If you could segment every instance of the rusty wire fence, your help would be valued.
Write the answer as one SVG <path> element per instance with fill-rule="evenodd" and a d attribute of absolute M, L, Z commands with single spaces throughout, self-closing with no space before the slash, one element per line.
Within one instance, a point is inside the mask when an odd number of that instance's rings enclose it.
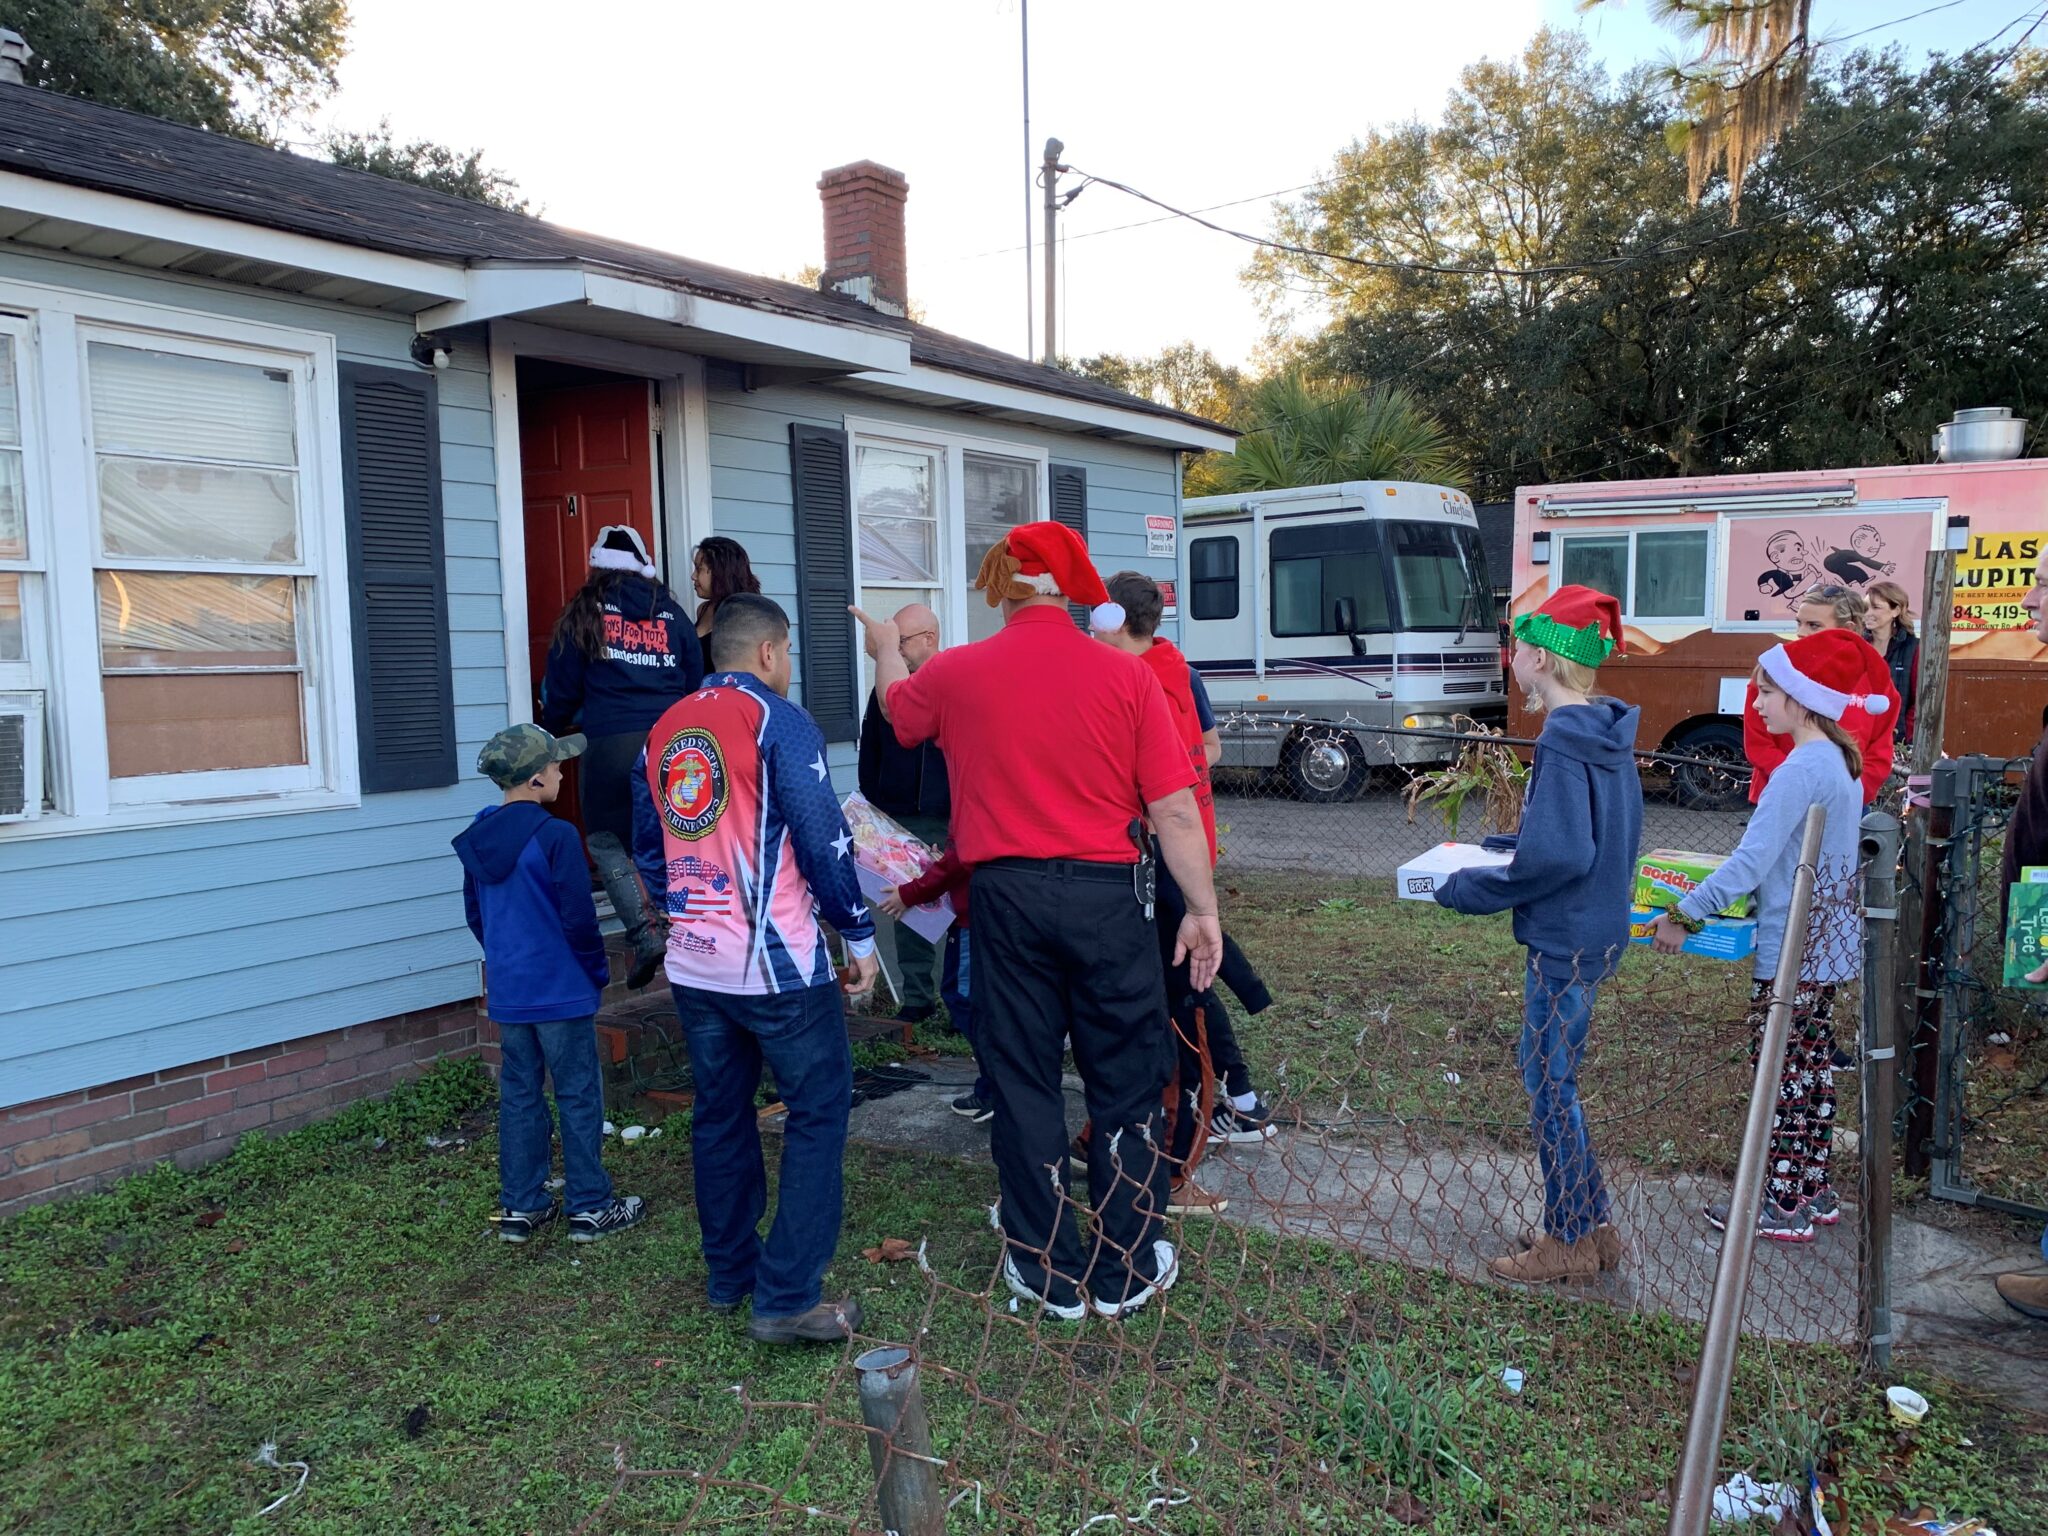
<path fill-rule="evenodd" d="M 1870 1264 L 1855 1074 L 1832 1060 L 1858 1033 L 1864 951 L 1861 898 L 1848 868 L 1829 868 L 1816 893 L 1787 1074 L 1753 1072 L 1764 1007 L 1749 962 L 1626 946 L 1611 977 L 1601 965 L 1532 984 L 1505 918 L 1465 918 L 1391 894 L 1393 868 L 1451 831 L 1440 796 L 1409 815 L 1401 791 L 1441 761 L 1312 805 L 1247 772 L 1220 785 L 1224 922 L 1276 994 L 1256 1015 L 1224 995 L 1204 1007 L 1227 1011 L 1271 1123 L 1232 1140 L 1174 1135 L 1176 1120 L 1208 1126 L 1227 1083 L 1178 1083 L 1150 1122 L 1108 1129 L 1043 1171 L 1082 1257 L 1064 1259 L 1041 1215 L 1010 1214 L 987 1161 L 905 1154 L 892 1166 L 929 1193 L 896 1252 L 844 1253 L 829 1285 L 861 1296 L 867 1320 L 848 1347 L 692 1392 L 669 1423 L 620 1435 L 613 1487 L 584 1530 L 1007 1532 L 1663 1531 L 1723 1240 L 1711 1213 L 1726 1205 L 1753 1088 L 1778 1101 L 1766 1203 L 1782 1207 L 1749 1272 L 1719 1466 L 1738 1497 L 1827 1483 L 1832 1425 L 1865 1357 Z M 1645 787 L 1671 814 L 1644 842 L 1723 853 L 1740 837 L 1740 813 L 1677 804 L 1670 763 L 1650 764 Z M 1458 810 L 1458 835 L 1474 840 L 1485 791 Z M 1071 1085 L 1068 1132 L 1087 1121 L 1086 1095 Z"/>

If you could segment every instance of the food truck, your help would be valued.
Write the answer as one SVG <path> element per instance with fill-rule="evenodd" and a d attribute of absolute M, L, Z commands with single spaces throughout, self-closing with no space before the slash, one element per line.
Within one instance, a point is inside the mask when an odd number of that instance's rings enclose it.
<path fill-rule="evenodd" d="M 1512 609 L 1530 612 L 1558 585 L 1580 583 L 1610 593 L 1622 604 L 1626 652 L 1601 668 L 1602 688 L 1642 709 L 1638 745 L 1736 764 L 1743 760 L 1741 715 L 1747 683 L 1761 651 L 1795 633 L 1794 602 L 1815 585 L 1896 581 L 1911 596 L 1916 631 L 1925 613 L 1927 553 L 1934 547 L 1957 551 L 1944 749 L 1949 753 L 2027 754 L 2041 735 L 2048 698 L 2048 650 L 2035 637 L 2020 606 L 2048 537 L 2048 460 L 2018 458 L 2026 423 L 1996 408 L 1962 412 L 1935 437 L 1938 462 L 1883 467 L 1519 487 L 1516 494 Z M 1726 803 L 1726 776 L 1678 771 L 1678 792 L 1690 803 Z M 1515 698 L 1510 733 L 1534 736 L 1540 722 Z"/>

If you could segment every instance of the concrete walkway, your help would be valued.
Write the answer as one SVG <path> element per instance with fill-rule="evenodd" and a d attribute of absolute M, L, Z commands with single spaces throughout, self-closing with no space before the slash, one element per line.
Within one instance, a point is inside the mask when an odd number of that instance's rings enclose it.
<path fill-rule="evenodd" d="M 1429 1145 L 1419 1133 L 1286 1131 L 1262 1147 L 1214 1148 L 1198 1174 L 1200 1184 L 1232 1200 L 1225 1221 L 1340 1244 L 1368 1256 L 1485 1282 L 1485 1262 L 1541 1216 L 1541 1186 L 1534 1159 L 1482 1144 L 1451 1148 Z M 2048 1414 L 2048 1326 L 2030 1325 L 2002 1305 L 1991 1286 L 1996 1273 L 2038 1265 L 2030 1246 L 1995 1244 L 1972 1231 L 1901 1216 L 1893 1231 L 1893 1280 L 1898 1350 L 1943 1375 L 1989 1389 L 2036 1413 Z M 1610 1170 L 1609 1194 L 1630 1250 L 1621 1268 L 1569 1293 L 1606 1300 L 1618 1306 L 1703 1320 L 1710 1299 L 1721 1239 L 1700 1217 L 1700 1206 L 1727 1193 L 1717 1181 Z M 1854 1210 L 1811 1245 L 1759 1244 L 1745 1311 L 1745 1330 L 1796 1342 L 1855 1343 L 1858 1269 Z M 987 1166 L 987 1131 L 950 1112 L 950 1101 L 971 1082 L 972 1066 L 961 1058 L 911 1062 L 933 1081 L 856 1107 L 849 1132 L 858 1142 L 952 1156 Z M 1085 1119 L 1077 1080 L 1067 1079 L 1070 1131 Z"/>

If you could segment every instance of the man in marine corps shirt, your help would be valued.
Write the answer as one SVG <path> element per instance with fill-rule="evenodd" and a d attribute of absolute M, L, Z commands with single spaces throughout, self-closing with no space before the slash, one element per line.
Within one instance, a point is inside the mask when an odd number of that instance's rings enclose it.
<path fill-rule="evenodd" d="M 850 835 L 829 779 L 822 733 L 809 715 L 785 698 L 791 677 L 788 617 L 765 596 L 735 593 L 721 603 L 710 640 L 715 670 L 700 690 L 672 705 L 654 725 L 632 785 L 635 860 L 650 893 L 670 917 L 666 966 L 687 1038 L 696 1088 L 692 1132 L 693 1170 L 710 1305 L 731 1312 L 751 1292 L 750 1337 L 768 1343 L 841 1340 L 861 1325 L 858 1301 L 822 1301 L 821 1282 L 839 1239 L 843 1202 L 843 1157 L 851 1098 L 852 1064 L 834 967 L 818 919 L 821 914 L 838 930 L 853 958 L 849 992 L 866 992 L 876 973 L 872 920 L 855 878 Z M 775 1221 L 764 1244 L 757 1231 L 767 1200 L 755 1102 L 765 1058 L 787 1110 Z"/>
<path fill-rule="evenodd" d="M 1172 1068 L 1163 973 L 1140 857 L 1141 818 L 1148 816 L 1188 905 L 1175 945 L 1197 989 L 1208 987 L 1222 950 L 1215 895 L 1190 759 L 1171 722 L 1166 699 L 1143 663 L 1082 636 L 1066 612 L 1067 597 L 1091 606 L 1091 624 L 1109 630 L 1123 622 L 1077 533 L 1055 522 L 1015 526 L 986 556 L 975 586 L 1004 611 L 1004 629 L 988 639 L 938 654 L 911 677 L 898 652 L 895 624 L 868 619 L 882 709 L 905 746 L 935 738 L 945 752 L 954 789 L 952 844 L 973 873 L 976 1040 L 993 1095 L 992 1150 L 999 1178 L 1004 1280 L 1012 1292 L 1062 1319 L 1127 1315 L 1175 1282 L 1178 1256 L 1160 1232 L 1169 1189 L 1160 1100 Z M 1094 1128 L 1088 1162 L 1094 1219 L 1084 1247 L 1069 1211 L 1061 1055 L 1070 1037 Z"/>

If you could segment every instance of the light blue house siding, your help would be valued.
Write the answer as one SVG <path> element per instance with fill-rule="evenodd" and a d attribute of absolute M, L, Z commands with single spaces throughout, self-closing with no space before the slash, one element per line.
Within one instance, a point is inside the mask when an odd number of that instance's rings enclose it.
<path fill-rule="evenodd" d="M 1173 451 L 877 398 L 851 389 L 770 387 L 747 393 L 731 385 L 720 369 L 712 369 L 708 392 L 714 530 L 744 543 L 764 591 L 796 616 L 797 569 L 792 504 L 789 427 L 793 422 L 839 429 L 851 418 L 895 424 L 907 430 L 968 436 L 1047 450 L 1053 463 L 1077 465 L 1087 471 L 1089 546 L 1103 574 L 1129 568 L 1170 580 L 1176 573 L 1173 559 L 1147 556 L 1146 515 L 1179 515 L 1179 459 Z M 841 792 L 853 789 L 854 742 L 835 743 L 828 756 Z M 802 638 L 800 622 L 795 637 L 800 688 Z"/>
<path fill-rule="evenodd" d="M 479 745 L 508 719 L 490 409 L 483 347 L 464 343 L 438 384 L 454 703 L 463 781 L 449 788 L 366 796 L 358 808 L 0 841 L 0 1104 L 16 1103 L 475 996 L 479 986 L 476 950 L 462 920 L 459 873 L 448 840 L 491 792 L 470 770 Z M 0 277 L 330 334 L 342 360 L 407 369 L 412 320 L 38 254 L 0 242 Z"/>

